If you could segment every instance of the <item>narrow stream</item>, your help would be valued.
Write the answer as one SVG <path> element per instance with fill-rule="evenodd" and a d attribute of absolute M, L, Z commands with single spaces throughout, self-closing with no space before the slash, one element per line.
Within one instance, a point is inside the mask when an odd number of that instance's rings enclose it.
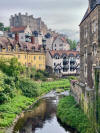
<path fill-rule="evenodd" d="M 59 100 L 62 96 L 63 95 L 58 95 L 53 92 L 52 94 L 52 92 L 48 94 L 44 97 L 36 104 L 30 109 L 23 114 L 18 121 L 15 126 L 12 132 L 12 133 L 78 133 L 75 130 L 67 127 L 62 126 L 62 125 L 57 118 L 56 115 L 57 104 Z M 68 95 L 68 91 L 66 94 Z M 11 133 L 11 131 L 9 131 L 10 133 Z"/>

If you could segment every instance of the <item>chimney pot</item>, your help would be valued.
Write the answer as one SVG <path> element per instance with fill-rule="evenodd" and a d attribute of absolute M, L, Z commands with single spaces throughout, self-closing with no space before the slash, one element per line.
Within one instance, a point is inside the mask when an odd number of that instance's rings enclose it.
<path fill-rule="evenodd" d="M 35 44 L 35 40 L 34 36 L 31 36 L 31 43 L 34 44 Z"/>
<path fill-rule="evenodd" d="M 19 42 L 19 34 L 17 33 L 15 33 L 15 41 L 18 42 Z"/>

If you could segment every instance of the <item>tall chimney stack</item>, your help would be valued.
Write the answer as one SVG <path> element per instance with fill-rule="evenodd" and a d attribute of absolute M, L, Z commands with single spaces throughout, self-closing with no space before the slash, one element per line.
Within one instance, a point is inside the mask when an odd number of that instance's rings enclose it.
<path fill-rule="evenodd" d="M 35 40 L 34 36 L 31 36 L 31 43 L 34 44 L 35 44 Z"/>
<path fill-rule="evenodd" d="M 19 42 L 19 34 L 17 33 L 15 33 L 15 41 L 18 42 Z"/>

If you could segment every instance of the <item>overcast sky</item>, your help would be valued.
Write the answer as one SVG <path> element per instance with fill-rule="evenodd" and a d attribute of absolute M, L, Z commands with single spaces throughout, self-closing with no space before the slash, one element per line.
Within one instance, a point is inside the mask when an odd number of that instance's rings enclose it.
<path fill-rule="evenodd" d="M 53 29 L 54 30 L 61 31 L 59 32 L 67 33 L 70 38 L 74 39 L 78 39 L 79 37 L 79 28 L 78 26 L 88 6 L 88 0 L 0 0 L 0 21 L 5 23 L 6 27 L 7 26 L 9 25 L 9 21 L 10 15 L 21 12 L 22 13 L 28 12 L 29 15 L 33 14 L 35 18 L 36 17 L 41 17 L 48 26 L 48 27 Z"/>

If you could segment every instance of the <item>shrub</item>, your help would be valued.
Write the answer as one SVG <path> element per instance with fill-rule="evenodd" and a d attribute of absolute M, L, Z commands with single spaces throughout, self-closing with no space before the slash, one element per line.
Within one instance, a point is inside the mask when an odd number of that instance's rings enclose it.
<path fill-rule="evenodd" d="M 71 96 L 67 96 L 69 97 L 62 98 L 59 103 L 58 106 L 57 111 L 57 115 L 61 120 L 62 122 L 76 129 L 81 133 L 92 133 L 92 128 L 90 122 L 87 117 L 84 113 L 79 106 L 78 107 L 73 97 Z"/>
<path fill-rule="evenodd" d="M 38 96 L 38 86 L 39 88 L 38 84 L 29 79 L 23 79 L 25 78 L 19 80 L 19 87 L 22 91 L 23 95 L 27 97 L 34 97 Z"/>
<path fill-rule="evenodd" d="M 4 58 L 0 58 L 0 69 L 9 76 L 13 76 L 17 77 L 20 73 L 24 72 L 24 67 L 19 63 L 17 58 L 12 58 L 8 60 L 9 59 Z"/>
<path fill-rule="evenodd" d="M 0 80 L 1 78 L 0 83 L 0 104 L 4 103 L 4 102 L 9 100 L 9 99 L 14 97 L 16 93 L 15 92 L 16 89 L 15 86 L 14 78 L 10 77 L 8 77 L 8 76 L 4 74 L 0 71 Z M 3 77 L 2 78 L 2 76 L 3 76 Z"/>

